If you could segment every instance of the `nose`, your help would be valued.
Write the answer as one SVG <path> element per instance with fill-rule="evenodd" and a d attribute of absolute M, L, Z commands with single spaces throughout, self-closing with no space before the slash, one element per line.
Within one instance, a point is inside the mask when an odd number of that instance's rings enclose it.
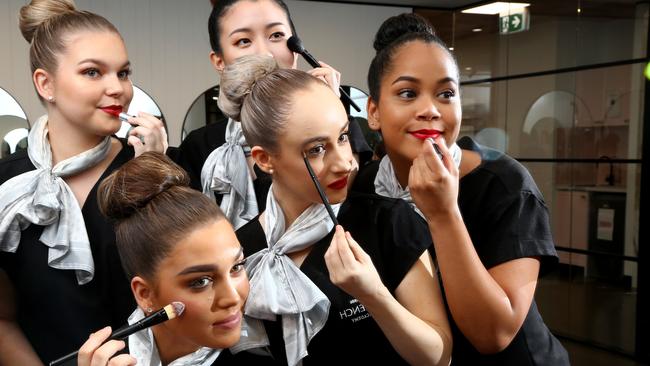
<path fill-rule="evenodd" d="M 125 90 L 125 81 L 120 79 L 116 74 L 110 74 L 105 77 L 106 83 L 106 94 L 113 97 L 117 97 L 123 94 Z"/>
<path fill-rule="evenodd" d="M 260 38 L 256 40 L 255 50 L 255 54 L 257 55 L 261 55 L 273 57 L 275 56 L 272 53 L 270 48 L 267 43 L 266 40 L 260 37 Z"/>
<path fill-rule="evenodd" d="M 224 309 L 241 306 L 242 300 L 238 287 L 240 284 L 241 279 L 237 278 L 237 279 L 230 278 L 215 288 L 214 300 L 212 306 L 213 310 Z"/>
<path fill-rule="evenodd" d="M 417 118 L 423 120 L 433 120 L 437 119 L 441 117 L 441 115 L 437 107 L 434 99 L 430 97 L 426 96 L 422 96 L 420 104 L 418 105 Z"/>
<path fill-rule="evenodd" d="M 353 157 L 351 149 L 350 144 L 346 144 L 341 146 L 337 146 L 330 150 L 330 168 L 333 173 L 338 174 L 345 173 L 349 173 L 352 169 L 352 163 Z"/>

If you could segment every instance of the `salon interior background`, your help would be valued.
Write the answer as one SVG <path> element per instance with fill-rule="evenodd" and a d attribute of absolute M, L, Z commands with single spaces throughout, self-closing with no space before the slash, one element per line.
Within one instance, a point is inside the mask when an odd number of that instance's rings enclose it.
<path fill-rule="evenodd" d="M 562 263 L 561 267 L 538 282 L 537 301 L 548 326 L 566 342 L 594 351 L 579 353 L 577 348 L 569 348 L 574 365 L 631 364 L 649 359 L 648 316 L 642 309 L 648 309 L 648 203 L 648 149 L 642 142 L 650 133 L 645 112 L 648 104 L 648 80 L 641 75 L 648 60 L 648 1 L 622 0 L 528 0 L 528 31 L 500 35 L 498 15 L 463 14 L 462 9 L 487 2 L 451 0 L 370 0 L 323 2 L 286 0 L 305 46 L 312 54 L 334 66 L 343 74 L 343 83 L 366 91 L 366 71 L 373 56 L 372 37 L 383 20 L 399 13 L 414 11 L 429 18 L 457 56 L 461 73 L 463 110 L 463 134 L 471 135 L 484 143 L 508 152 L 527 166 L 543 192 L 551 212 L 554 235 Z M 208 60 L 207 16 L 211 6 L 208 0 L 75 0 L 79 7 L 104 15 L 117 26 L 125 39 L 134 71 L 132 82 L 151 96 L 161 109 L 167 124 L 171 146 L 180 144 L 182 124 L 191 105 L 202 93 L 219 82 Z M 44 113 L 33 88 L 29 72 L 28 45 L 19 33 L 16 16 L 25 0 L 0 0 L 0 86 L 16 99 L 31 122 Z"/>

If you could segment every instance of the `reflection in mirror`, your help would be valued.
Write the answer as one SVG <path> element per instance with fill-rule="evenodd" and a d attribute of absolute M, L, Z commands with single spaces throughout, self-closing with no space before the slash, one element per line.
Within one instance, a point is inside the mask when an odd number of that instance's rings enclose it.
<path fill-rule="evenodd" d="M 187 112 L 182 126 L 181 137 L 182 141 L 191 132 L 207 125 L 224 121 L 227 121 L 227 117 L 221 112 L 217 104 L 219 90 L 219 86 L 217 85 L 208 89 L 197 97 L 192 104 Z"/>
<path fill-rule="evenodd" d="M 343 90 L 350 95 L 351 98 L 361 109 L 360 113 L 353 108 L 343 99 L 341 100 L 345 107 L 348 114 L 352 119 L 356 120 L 359 125 L 368 144 L 378 157 L 383 156 L 383 153 L 378 153 L 378 148 L 380 148 L 381 136 L 379 132 L 372 130 L 368 127 L 367 115 L 367 111 L 366 107 L 368 99 L 368 94 L 364 91 L 356 87 L 347 85 L 342 85 Z"/>
<path fill-rule="evenodd" d="M 22 149 L 26 149 L 27 145 L 27 139 L 29 124 L 25 113 L 16 100 L 7 92 L 0 87 L 0 137 L 1 141 L 0 146 L 0 159 Z"/>
<path fill-rule="evenodd" d="M 167 129 L 167 125 L 161 110 L 151 96 L 150 96 L 138 87 L 133 84 L 133 98 L 129 106 L 127 113 L 130 115 L 135 116 L 139 112 L 145 112 L 153 115 L 162 120 L 166 130 Z M 117 137 L 126 138 L 128 132 L 132 127 L 131 125 L 123 121 L 120 129 L 116 134 Z"/>

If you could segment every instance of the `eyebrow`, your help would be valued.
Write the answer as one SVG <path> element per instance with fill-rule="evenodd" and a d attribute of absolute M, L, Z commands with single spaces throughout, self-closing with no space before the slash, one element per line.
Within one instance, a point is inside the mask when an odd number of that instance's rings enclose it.
<path fill-rule="evenodd" d="M 328 137 L 329 136 L 316 136 L 304 141 L 302 145 L 303 148 L 311 143 L 316 142 L 322 141 L 326 141 Z M 343 132 L 345 129 L 349 127 L 350 121 L 348 120 L 346 124 L 341 128 L 340 132 Z"/>
<path fill-rule="evenodd" d="M 218 266 L 214 264 L 199 264 L 201 265 L 196 265 L 188 267 L 179 272 L 177 275 L 178 276 L 195 273 L 211 272 L 215 272 L 218 268 Z M 239 250 L 234 258 L 236 259 L 243 255 L 243 247 L 240 246 Z"/>
<path fill-rule="evenodd" d="M 417 82 L 420 80 L 416 78 L 411 76 L 401 76 L 399 77 L 393 81 L 391 85 L 396 84 L 397 82 L 404 81 L 413 82 Z M 439 80 L 438 79 L 437 84 L 442 84 L 450 82 L 457 83 L 456 79 L 452 77 L 445 77 Z"/>
<path fill-rule="evenodd" d="M 96 59 L 88 58 L 90 59 L 85 59 L 79 62 L 78 65 L 80 65 L 86 63 L 93 63 L 99 65 L 103 67 L 108 67 L 108 64 L 100 60 Z M 124 68 L 128 66 L 130 66 L 130 61 L 127 61 L 127 62 L 120 67 L 120 68 Z"/>
<path fill-rule="evenodd" d="M 241 32 L 250 32 L 251 30 L 251 28 L 244 27 L 242 28 L 238 28 L 234 30 L 228 35 L 229 37 L 236 33 Z M 281 22 L 274 22 L 266 25 L 265 28 L 268 29 L 279 25 L 283 25 L 284 26 L 285 24 Z"/>

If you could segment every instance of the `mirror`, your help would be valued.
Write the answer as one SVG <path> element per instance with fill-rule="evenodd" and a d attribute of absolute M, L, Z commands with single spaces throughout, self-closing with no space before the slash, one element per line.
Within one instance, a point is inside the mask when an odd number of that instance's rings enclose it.
<path fill-rule="evenodd" d="M 202 93 L 196 98 L 186 113 L 182 127 L 181 136 L 181 140 L 184 140 L 189 133 L 195 130 L 207 125 L 224 121 L 228 119 L 220 110 L 217 103 L 219 92 L 219 86 L 215 85 Z"/>
<path fill-rule="evenodd" d="M 380 149 L 381 135 L 379 132 L 372 130 L 368 127 L 367 114 L 366 108 L 368 99 L 368 94 L 363 90 L 353 86 L 345 85 L 341 85 L 344 91 L 350 95 L 351 99 L 360 107 L 361 111 L 358 111 L 352 107 L 343 99 L 341 99 L 349 116 L 357 121 L 363 133 L 365 140 L 379 158 L 382 154 L 377 150 Z"/>
<path fill-rule="evenodd" d="M 1 140 L 0 147 L 0 159 L 22 149 L 26 149 L 27 145 L 27 140 L 29 125 L 26 114 L 17 101 L 4 89 L 0 88 L 0 136 Z"/>
<path fill-rule="evenodd" d="M 168 130 L 167 125 L 162 112 L 152 97 L 137 86 L 133 85 L 133 98 L 129 106 L 127 113 L 130 115 L 135 115 L 139 112 L 145 112 L 153 115 L 162 120 L 166 130 Z M 115 135 L 121 138 L 126 138 L 127 135 L 132 126 L 126 122 L 122 122 L 122 125 L 120 129 Z"/>

